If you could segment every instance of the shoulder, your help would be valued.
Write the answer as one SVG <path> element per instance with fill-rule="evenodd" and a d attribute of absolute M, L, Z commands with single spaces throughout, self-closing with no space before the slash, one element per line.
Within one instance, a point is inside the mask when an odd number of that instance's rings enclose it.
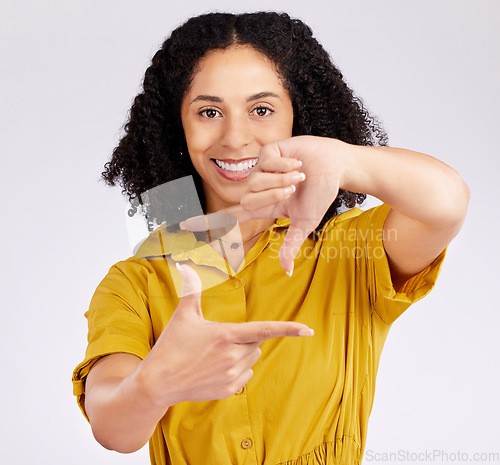
<path fill-rule="evenodd" d="M 365 211 L 358 208 L 354 208 L 331 218 L 325 225 L 320 232 L 320 238 L 325 239 L 340 236 L 346 239 L 347 235 L 356 241 L 363 237 L 374 236 L 378 232 L 382 235 L 385 220 L 390 210 L 389 205 L 383 204 Z"/>

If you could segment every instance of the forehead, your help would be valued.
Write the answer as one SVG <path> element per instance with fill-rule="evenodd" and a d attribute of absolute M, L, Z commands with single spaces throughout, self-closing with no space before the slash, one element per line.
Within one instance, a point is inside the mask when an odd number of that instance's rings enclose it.
<path fill-rule="evenodd" d="M 219 93 L 244 92 L 250 94 L 264 90 L 285 92 L 280 75 L 278 74 L 276 65 L 267 57 L 250 46 L 243 45 L 239 46 L 232 46 L 223 50 L 216 50 L 208 52 L 206 56 L 201 59 L 194 73 L 193 79 L 188 93 Z"/>

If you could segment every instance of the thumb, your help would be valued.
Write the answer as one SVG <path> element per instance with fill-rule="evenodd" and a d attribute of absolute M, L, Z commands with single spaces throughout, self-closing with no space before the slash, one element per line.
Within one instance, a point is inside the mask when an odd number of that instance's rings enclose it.
<path fill-rule="evenodd" d="M 302 245 L 307 238 L 310 232 L 302 228 L 290 224 L 287 232 L 279 251 L 279 257 L 280 263 L 285 272 L 290 276 L 292 276 L 294 265 L 294 260 L 299 252 Z"/>
<path fill-rule="evenodd" d="M 182 295 L 177 309 L 181 309 L 183 311 L 193 311 L 197 315 L 203 317 L 201 306 L 201 300 L 202 284 L 199 276 L 194 269 L 187 265 L 181 265 L 176 261 L 176 267 L 183 279 Z"/>

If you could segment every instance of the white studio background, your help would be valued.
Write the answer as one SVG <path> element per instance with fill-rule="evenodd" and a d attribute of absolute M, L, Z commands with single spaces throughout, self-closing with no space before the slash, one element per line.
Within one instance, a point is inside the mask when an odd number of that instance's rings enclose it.
<path fill-rule="evenodd" d="M 382 452 L 418 453 L 429 450 L 500 453 L 499 338 L 500 315 L 493 296 L 499 274 L 494 264 L 500 260 L 498 241 L 498 143 L 500 4 L 497 0 L 466 0 L 292 1 L 254 1 L 240 4 L 227 0 L 175 2 L 175 9 L 168 1 L 92 0 L 1 1 L 0 19 L 1 74 L 0 143 L 4 213 L 2 217 L 2 314 L 0 408 L 2 439 L 1 462 L 7 464 L 148 464 L 147 446 L 134 455 L 122 455 L 105 450 L 96 443 L 72 396 L 71 375 L 73 367 L 83 358 L 86 342 L 86 321 L 83 316 L 95 288 L 112 264 L 130 255 L 121 194 L 97 180 L 118 138 L 133 97 L 138 93 L 142 77 L 152 55 L 169 32 L 188 17 L 212 10 L 236 11 L 283 10 L 309 24 L 355 90 L 386 125 L 392 145 L 430 153 L 456 168 L 465 178 L 473 192 L 469 215 L 463 230 L 451 246 L 437 287 L 430 296 L 407 311 L 393 326 L 382 357 L 364 462 L 384 463 Z"/>

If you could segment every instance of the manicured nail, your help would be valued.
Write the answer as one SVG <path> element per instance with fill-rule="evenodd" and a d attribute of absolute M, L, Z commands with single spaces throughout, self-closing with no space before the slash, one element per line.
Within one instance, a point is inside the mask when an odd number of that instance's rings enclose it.
<path fill-rule="evenodd" d="M 181 265 L 177 262 L 176 263 L 176 267 L 179 272 L 183 275 L 184 273 L 184 271 Z"/>
<path fill-rule="evenodd" d="M 289 277 L 293 277 L 292 276 L 294 269 L 294 264 L 292 263 L 291 269 L 288 271 L 286 271 L 286 273 Z"/>
<path fill-rule="evenodd" d="M 291 194 L 295 192 L 296 189 L 295 184 L 284 189 L 285 194 L 286 198 L 290 196 Z"/>
<path fill-rule="evenodd" d="M 306 178 L 306 177 L 305 173 L 301 173 L 294 175 L 292 178 L 292 182 L 295 183 L 301 182 L 305 180 Z"/>
<path fill-rule="evenodd" d="M 299 330 L 298 335 L 301 336 L 313 336 L 314 334 L 314 330 L 309 328 L 306 328 Z"/>
<path fill-rule="evenodd" d="M 179 228 L 182 230 L 186 230 L 185 223 L 185 221 L 183 221 L 179 223 Z"/>
<path fill-rule="evenodd" d="M 295 166 L 300 167 L 302 166 L 302 162 L 300 160 L 296 160 Z"/>

